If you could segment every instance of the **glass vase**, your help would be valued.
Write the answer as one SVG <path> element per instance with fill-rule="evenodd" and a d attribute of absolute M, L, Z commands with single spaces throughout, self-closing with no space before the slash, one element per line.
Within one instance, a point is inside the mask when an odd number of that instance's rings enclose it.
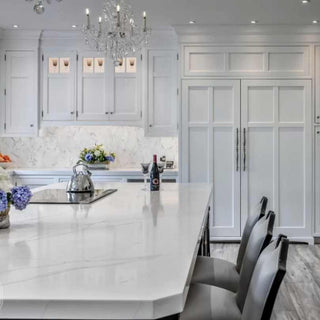
<path fill-rule="evenodd" d="M 10 209 L 11 208 L 7 208 L 5 211 L 1 211 L 0 214 L 0 229 L 6 229 L 10 227 L 9 213 Z"/>

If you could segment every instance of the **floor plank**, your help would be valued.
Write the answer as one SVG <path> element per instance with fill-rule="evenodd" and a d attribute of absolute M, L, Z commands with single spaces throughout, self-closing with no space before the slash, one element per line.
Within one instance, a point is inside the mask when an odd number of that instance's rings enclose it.
<path fill-rule="evenodd" d="M 320 245 L 311 246 L 311 245 L 290 244 L 288 256 L 287 269 L 287 273 L 282 284 L 274 307 L 274 311 L 272 316 L 272 320 L 320 320 Z M 211 245 L 211 256 L 228 260 L 235 263 L 239 246 L 238 244 L 220 243 L 215 243 Z"/>

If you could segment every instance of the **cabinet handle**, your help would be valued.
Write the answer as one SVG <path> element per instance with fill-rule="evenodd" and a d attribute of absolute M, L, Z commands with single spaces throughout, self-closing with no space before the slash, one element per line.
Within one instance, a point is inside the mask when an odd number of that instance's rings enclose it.
<path fill-rule="evenodd" d="M 237 128 L 236 131 L 236 171 L 239 171 L 239 128 Z"/>
<path fill-rule="evenodd" d="M 110 114 L 108 113 L 110 112 L 105 112 L 106 115 Z"/>
<path fill-rule="evenodd" d="M 243 161 L 243 171 L 246 171 L 246 130 L 244 127 L 243 132 L 243 154 L 244 152 Z"/>
<path fill-rule="evenodd" d="M 32 124 L 30 124 L 30 127 L 34 127 L 34 125 Z"/>

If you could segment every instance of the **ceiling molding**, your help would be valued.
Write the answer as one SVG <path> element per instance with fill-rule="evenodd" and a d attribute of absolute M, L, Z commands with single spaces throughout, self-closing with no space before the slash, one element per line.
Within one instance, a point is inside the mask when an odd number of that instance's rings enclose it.
<path fill-rule="evenodd" d="M 6 40 L 40 40 L 41 30 L 24 30 L 2 29 L 2 33 L 0 30 L 0 35 L 1 39 Z"/>
<path fill-rule="evenodd" d="M 299 26 L 295 25 L 214 25 L 200 25 L 196 26 L 176 25 L 174 27 L 180 43 L 191 42 L 205 43 L 206 42 L 238 42 L 270 42 L 271 40 L 275 42 L 294 42 L 305 43 L 320 42 L 320 26 L 312 25 Z"/>

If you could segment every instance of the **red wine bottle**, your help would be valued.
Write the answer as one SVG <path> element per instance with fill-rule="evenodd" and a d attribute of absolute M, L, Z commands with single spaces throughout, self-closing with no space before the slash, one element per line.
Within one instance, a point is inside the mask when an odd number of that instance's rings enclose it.
<path fill-rule="evenodd" d="M 157 162 L 157 155 L 154 155 L 153 158 L 153 163 L 152 168 L 150 172 L 150 191 L 159 191 L 160 187 L 160 179 L 158 167 Z"/>

